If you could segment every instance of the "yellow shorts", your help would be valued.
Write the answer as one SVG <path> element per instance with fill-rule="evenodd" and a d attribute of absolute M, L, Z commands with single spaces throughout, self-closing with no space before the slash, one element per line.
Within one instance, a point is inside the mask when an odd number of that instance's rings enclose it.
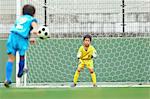
<path fill-rule="evenodd" d="M 78 67 L 79 67 L 83 69 L 85 65 L 89 70 L 89 68 L 93 68 L 93 60 L 81 60 L 80 58 L 79 63 Z"/>

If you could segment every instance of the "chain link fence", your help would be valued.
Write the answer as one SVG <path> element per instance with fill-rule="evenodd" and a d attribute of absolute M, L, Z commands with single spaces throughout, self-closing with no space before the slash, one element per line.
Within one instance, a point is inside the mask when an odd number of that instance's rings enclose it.
<path fill-rule="evenodd" d="M 47 19 L 47 23 L 49 27 L 51 35 L 51 37 L 76 37 L 80 36 L 85 33 L 89 33 L 97 37 L 137 37 L 142 36 L 146 37 L 150 35 L 150 1 L 148 0 L 72 0 L 47 0 L 47 15 L 46 13 Z M 7 37 L 8 33 L 16 18 L 16 13 L 17 5 L 16 0 L 0 0 L 0 36 L 3 37 Z M 20 0 L 21 6 L 21 7 L 25 4 L 30 3 L 28 4 L 33 4 L 36 8 L 37 11 L 36 16 L 38 18 L 39 22 L 40 25 L 44 25 L 45 16 L 44 13 L 44 0 Z"/>

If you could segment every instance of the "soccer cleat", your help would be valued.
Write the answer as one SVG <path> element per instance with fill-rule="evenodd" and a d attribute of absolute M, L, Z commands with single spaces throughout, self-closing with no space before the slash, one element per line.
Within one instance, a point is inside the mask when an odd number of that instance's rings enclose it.
<path fill-rule="evenodd" d="M 11 83 L 11 81 L 7 81 L 7 79 L 4 83 L 4 86 L 7 88 L 9 88 Z"/>
<path fill-rule="evenodd" d="M 24 68 L 23 72 L 20 74 L 18 73 L 17 77 L 20 78 L 24 75 L 23 74 L 28 72 L 30 70 L 28 68 Z"/>
<path fill-rule="evenodd" d="M 77 84 L 76 85 L 75 83 L 71 84 L 72 89 L 74 86 L 75 88 Z"/>
<path fill-rule="evenodd" d="M 95 84 L 93 84 L 93 87 L 97 87 L 97 85 Z"/>

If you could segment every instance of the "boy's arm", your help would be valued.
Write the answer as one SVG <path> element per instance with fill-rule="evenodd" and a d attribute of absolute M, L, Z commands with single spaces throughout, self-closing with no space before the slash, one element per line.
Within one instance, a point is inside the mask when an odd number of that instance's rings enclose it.
<path fill-rule="evenodd" d="M 38 31 L 38 26 L 36 22 L 32 22 L 31 26 L 34 28 L 32 29 L 31 33 L 38 35 L 37 29 Z"/>
<path fill-rule="evenodd" d="M 37 29 L 38 31 L 38 26 L 36 22 L 32 22 L 31 27 L 32 25 L 33 30 L 32 28 L 31 34 L 31 38 L 29 39 L 30 43 L 31 44 L 35 44 L 35 38 L 32 37 L 33 34 L 38 35 Z"/>

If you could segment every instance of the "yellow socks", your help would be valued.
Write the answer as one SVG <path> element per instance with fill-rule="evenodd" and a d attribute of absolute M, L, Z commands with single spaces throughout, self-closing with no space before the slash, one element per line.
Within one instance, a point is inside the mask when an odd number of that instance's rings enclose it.
<path fill-rule="evenodd" d="M 79 70 L 76 70 L 73 81 L 74 81 L 74 84 L 77 84 L 78 79 L 80 72 L 77 71 Z"/>
<path fill-rule="evenodd" d="M 79 70 L 76 70 L 73 81 L 75 85 L 76 84 L 77 84 L 78 79 L 80 72 L 77 71 Z M 93 84 L 94 85 L 96 85 L 96 75 L 94 71 L 92 74 L 91 72 L 91 76 Z"/>
<path fill-rule="evenodd" d="M 93 85 L 96 85 L 96 75 L 94 71 L 92 74 L 91 72 L 92 82 L 93 80 Z"/>

